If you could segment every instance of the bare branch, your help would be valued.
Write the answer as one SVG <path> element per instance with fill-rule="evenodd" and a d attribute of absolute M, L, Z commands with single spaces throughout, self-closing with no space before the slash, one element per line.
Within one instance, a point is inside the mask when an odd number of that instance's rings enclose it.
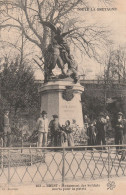
<path fill-rule="evenodd" d="M 44 68 L 42 68 L 41 64 L 38 63 L 36 59 L 33 59 L 35 62 L 39 67 L 42 72 L 44 72 Z"/>
<path fill-rule="evenodd" d="M 21 1 L 22 3 L 22 5 L 26 18 L 29 25 L 29 27 L 34 33 L 38 38 L 41 42 L 41 37 L 34 28 L 33 25 L 30 20 L 28 15 L 27 8 L 27 0 L 25 0 L 25 5 L 23 5 L 23 1 Z"/>
<path fill-rule="evenodd" d="M 67 9 L 64 9 L 66 10 L 62 12 L 61 9 L 58 15 L 55 19 L 55 23 L 57 23 L 60 18 L 67 14 L 81 2 L 83 1 L 81 0 L 77 0 L 72 4 L 71 4 L 70 8 L 68 5 L 68 9 L 67 7 L 68 3 L 67 2 L 69 2 L 68 0 L 66 3 L 66 4 L 63 8 L 62 6 L 62 10 L 63 10 L 65 6 Z"/>

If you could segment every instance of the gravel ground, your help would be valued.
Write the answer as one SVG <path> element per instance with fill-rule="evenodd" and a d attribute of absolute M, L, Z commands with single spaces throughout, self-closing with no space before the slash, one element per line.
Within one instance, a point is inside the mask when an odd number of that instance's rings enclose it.
<path fill-rule="evenodd" d="M 123 177 L 126 173 L 125 169 L 126 161 L 120 161 L 120 155 L 115 155 L 117 154 L 113 151 L 109 156 L 107 152 L 91 151 L 83 151 L 85 150 L 77 151 L 72 151 L 70 150 L 65 152 L 65 156 L 64 157 L 62 151 L 45 151 L 44 154 L 41 150 L 37 151 L 32 149 L 32 156 L 28 149 L 21 152 L 21 150 L 12 150 L 10 153 L 10 161 L 8 161 L 8 154 L 6 151 L 2 154 L 4 163 L 4 167 L 1 163 L 0 176 L 0 185 L 3 186 L 8 184 L 8 180 L 10 180 L 10 186 L 19 186 L 38 185 L 54 183 L 59 182 L 57 183 L 62 183 L 63 175 L 64 175 L 65 182 L 75 182 L 79 181 L 81 182 L 93 180 L 95 181 L 100 179 L 101 180 L 107 179 L 109 175 L 110 178 Z M 10 167 L 8 169 L 8 162 Z M 62 165 L 64 161 L 64 166 Z M 2 162 L 2 157 L 1 160 Z"/>

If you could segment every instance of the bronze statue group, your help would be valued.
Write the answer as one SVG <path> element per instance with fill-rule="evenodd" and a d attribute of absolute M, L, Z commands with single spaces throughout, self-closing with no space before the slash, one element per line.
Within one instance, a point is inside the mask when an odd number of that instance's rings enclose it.
<path fill-rule="evenodd" d="M 77 29 L 73 29 L 66 32 L 62 33 L 62 29 L 59 27 L 57 27 L 48 21 L 41 21 L 43 25 L 44 25 L 51 29 L 52 33 L 54 35 L 50 43 L 44 53 L 44 64 L 45 82 L 47 82 L 54 77 L 53 76 L 55 75 L 53 74 L 53 70 L 56 66 L 56 65 L 60 68 L 62 73 L 59 77 L 63 78 L 67 77 L 71 77 L 74 81 L 76 84 L 78 80 L 78 66 L 74 59 L 73 55 L 71 55 L 69 46 L 65 39 L 66 36 Z M 66 65 L 67 63 L 67 71 L 65 71 Z"/>

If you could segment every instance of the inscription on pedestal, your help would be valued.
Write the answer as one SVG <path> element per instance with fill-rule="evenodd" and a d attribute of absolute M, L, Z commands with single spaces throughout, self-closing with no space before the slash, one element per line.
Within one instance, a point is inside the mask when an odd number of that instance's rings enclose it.
<path fill-rule="evenodd" d="M 63 105 L 62 107 L 64 112 L 75 112 L 75 110 L 76 106 L 74 105 Z"/>
<path fill-rule="evenodd" d="M 73 120 L 74 119 L 78 125 L 78 126 L 83 127 L 83 123 L 82 106 L 80 101 L 81 97 L 80 97 L 82 92 L 84 91 L 84 88 L 78 84 L 73 84 L 73 82 L 64 81 L 60 82 L 61 81 L 56 81 L 54 82 L 50 82 L 47 84 L 43 85 L 43 86 L 40 91 L 41 93 L 41 110 L 46 110 L 48 114 L 48 119 L 49 121 L 52 120 L 52 115 L 57 114 L 59 117 L 59 121 L 61 125 L 64 125 L 66 121 L 66 120 L 70 120 L 71 123 Z"/>

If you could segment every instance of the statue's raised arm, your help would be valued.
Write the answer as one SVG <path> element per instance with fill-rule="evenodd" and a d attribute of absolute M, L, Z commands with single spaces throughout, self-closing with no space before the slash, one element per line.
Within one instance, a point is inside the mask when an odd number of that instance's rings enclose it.
<path fill-rule="evenodd" d="M 64 37 L 74 31 L 78 29 L 76 28 L 73 29 L 61 34 L 62 37 Z"/>
<path fill-rule="evenodd" d="M 78 29 L 76 28 L 75 28 L 66 32 L 62 33 L 61 32 L 61 28 L 59 27 L 57 27 L 49 21 L 41 21 L 42 24 L 50 28 L 54 33 L 63 37 L 64 37 L 74 31 Z"/>

